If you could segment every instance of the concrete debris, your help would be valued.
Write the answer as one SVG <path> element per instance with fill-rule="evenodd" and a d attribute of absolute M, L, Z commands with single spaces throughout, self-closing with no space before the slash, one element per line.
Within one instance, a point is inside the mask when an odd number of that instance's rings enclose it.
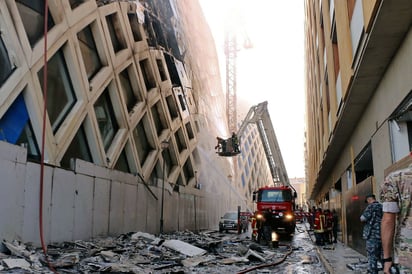
<path fill-rule="evenodd" d="M 24 259 L 3 259 L 2 261 L 9 269 L 18 268 L 25 269 L 29 269 L 31 264 Z"/>
<path fill-rule="evenodd" d="M 257 252 L 250 249 L 249 249 L 245 256 L 247 259 L 252 260 L 258 260 L 262 262 L 264 262 L 267 260 L 262 256 L 257 253 Z"/>
<path fill-rule="evenodd" d="M 241 234 L 229 233 L 223 234 L 216 231 L 207 231 L 199 233 L 194 233 L 190 231 L 181 231 L 157 236 L 148 233 L 140 232 L 132 232 L 113 237 L 80 241 L 56 243 L 47 246 L 48 260 L 58 273 L 148 273 L 180 273 L 184 274 L 195 273 L 217 273 L 222 274 L 239 272 L 259 265 L 274 263 L 284 256 L 286 248 L 271 248 L 265 245 L 259 245 L 251 241 L 247 234 Z M 15 241 L 11 242 L 3 241 L 3 253 L 0 253 L 0 273 L 17 273 L 54 274 L 49 268 L 41 248 Z M 313 269 L 321 267 L 313 261 L 314 255 L 305 256 L 306 251 L 301 249 L 302 254 L 290 256 L 290 267 L 299 267 L 303 273 L 313 273 Z M 300 246 L 309 244 L 302 235 L 298 235 Z M 313 250 L 312 246 L 307 246 L 306 250 Z M 286 263 L 284 269 L 288 268 Z"/>
<path fill-rule="evenodd" d="M 193 256 L 197 256 L 202 255 L 206 253 L 206 252 L 207 251 L 197 247 L 179 240 L 167 240 L 163 243 L 163 247 L 164 246 L 179 252 L 183 254 L 191 257 Z"/>

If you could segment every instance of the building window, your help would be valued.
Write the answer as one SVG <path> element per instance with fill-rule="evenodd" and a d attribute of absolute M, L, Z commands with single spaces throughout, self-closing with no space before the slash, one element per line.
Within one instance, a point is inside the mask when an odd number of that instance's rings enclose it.
<path fill-rule="evenodd" d="M 165 69 L 165 68 L 161 59 L 156 59 L 156 61 L 158 69 L 160 75 L 161 81 L 166 81 L 168 79 L 167 76 Z"/>
<path fill-rule="evenodd" d="M 123 35 L 122 30 L 120 26 L 120 22 L 118 17 L 117 14 L 113 14 L 106 16 L 106 20 L 110 35 L 114 51 L 116 53 L 121 50 L 125 49 L 127 47 L 125 39 Z"/>
<path fill-rule="evenodd" d="M 92 157 L 83 126 L 81 126 L 76 134 L 73 139 L 60 163 L 62 167 L 67 168 L 73 168 L 71 165 L 71 159 L 81 159 L 88 162 L 93 162 Z"/>
<path fill-rule="evenodd" d="M 179 101 L 182 111 L 186 111 L 186 104 L 184 98 L 182 94 L 178 94 L 178 97 Z"/>
<path fill-rule="evenodd" d="M 13 67 L 10 61 L 10 60 L 7 49 L 5 45 L 1 36 L 0 37 L 0 62 L 1 66 L 0 73 L 0 87 L 1 87 L 12 73 L 13 71 Z"/>
<path fill-rule="evenodd" d="M 119 77 L 122 89 L 122 94 L 123 92 L 125 102 L 128 112 L 130 112 L 137 103 L 142 101 L 142 99 L 139 91 L 134 92 L 130 78 L 128 69 L 124 69 L 119 75 Z"/>
<path fill-rule="evenodd" d="M 174 120 L 179 117 L 179 116 L 175 101 L 172 95 L 170 95 L 166 97 L 166 100 L 170 115 L 171 115 L 171 119 Z"/>
<path fill-rule="evenodd" d="M 153 144 L 149 141 L 148 135 L 146 133 L 144 122 L 144 120 L 148 118 L 145 116 L 138 124 L 134 130 L 133 131 L 133 135 L 135 143 L 138 156 L 141 166 L 143 166 L 149 154 L 154 148 Z"/>
<path fill-rule="evenodd" d="M 189 139 L 193 139 L 195 137 L 194 134 L 192 127 L 190 122 L 188 122 L 188 124 L 187 122 L 185 126 L 186 128 L 186 129 Z"/>
<path fill-rule="evenodd" d="M 126 156 L 125 150 L 123 150 L 120 155 L 117 161 L 115 167 L 114 165 L 114 169 L 122 171 L 127 173 L 131 173 L 130 168 L 127 158 L 127 154 Z"/>
<path fill-rule="evenodd" d="M 102 66 L 94 38 L 91 27 L 87 26 L 81 31 L 77 35 L 78 38 L 83 61 L 89 81 L 95 76 Z"/>
<path fill-rule="evenodd" d="M 83 3 L 87 2 L 87 0 L 69 0 L 70 5 L 72 9 L 74 9 L 79 6 Z"/>
<path fill-rule="evenodd" d="M 21 145 L 27 148 L 28 159 L 39 161 L 40 159 L 40 154 L 32 126 L 29 117 L 22 93 L 20 94 L 6 112 L 0 120 L 0 140 L 1 140 L 17 145 Z"/>
<path fill-rule="evenodd" d="M 178 128 L 180 129 L 175 133 L 176 142 L 178 149 L 179 153 L 183 152 L 187 147 L 185 140 L 184 135 L 182 128 Z"/>
<path fill-rule="evenodd" d="M 139 62 L 140 66 L 143 76 L 145 85 L 148 92 L 152 89 L 156 87 L 156 81 L 151 67 L 149 59 L 144 59 Z"/>
<path fill-rule="evenodd" d="M 110 100 L 109 91 L 106 89 L 94 105 L 94 108 L 101 136 L 104 146 L 106 153 L 118 129 L 118 126 L 113 109 L 113 107 Z"/>
<path fill-rule="evenodd" d="M 138 42 L 143 40 L 141 32 L 140 23 L 139 25 L 137 14 L 133 13 L 135 14 L 128 14 L 128 17 L 132 31 L 133 37 L 135 42 Z"/>
<path fill-rule="evenodd" d="M 25 29 L 30 43 L 31 47 L 34 47 L 35 43 L 39 41 L 43 37 L 44 27 L 44 10 L 45 0 L 32 1 L 34 0 L 16 0 L 16 4 Z M 54 26 L 54 22 L 50 13 L 48 15 L 48 31 Z"/>
<path fill-rule="evenodd" d="M 160 100 L 151 108 L 151 111 L 153 119 L 154 125 L 155 123 L 156 131 L 157 135 L 160 136 L 163 131 L 168 128 L 164 115 Z"/>
<path fill-rule="evenodd" d="M 55 133 L 64 120 L 67 115 L 76 102 L 74 91 L 64 57 L 63 51 L 61 49 L 48 61 L 47 82 L 48 89 L 47 94 L 47 111 L 54 134 Z M 38 75 L 42 89 L 44 88 L 43 77 L 43 67 L 38 73 Z"/>
<path fill-rule="evenodd" d="M 187 184 L 189 182 L 191 178 L 194 178 L 194 173 L 192 164 L 190 158 L 188 158 L 182 169 Z"/>

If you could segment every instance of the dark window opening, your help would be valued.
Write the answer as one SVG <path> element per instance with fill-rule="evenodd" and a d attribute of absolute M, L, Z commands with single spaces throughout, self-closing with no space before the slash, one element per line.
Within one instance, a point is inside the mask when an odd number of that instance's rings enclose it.
<path fill-rule="evenodd" d="M 118 159 L 115 166 L 114 165 L 114 169 L 122 171 L 126 173 L 130 173 L 130 167 L 127 158 L 127 154 L 126 156 L 125 150 L 123 150 Z"/>
<path fill-rule="evenodd" d="M 1 63 L 0 72 L 0 87 L 1 87 L 12 73 L 14 69 L 10 61 L 10 60 L 7 49 L 0 35 L 0 65 Z"/>
<path fill-rule="evenodd" d="M 334 185 L 334 189 L 337 191 L 341 192 L 342 190 L 342 182 L 340 178 Z"/>
<path fill-rule="evenodd" d="M 188 122 L 188 124 L 187 122 L 185 126 L 186 128 L 186 129 L 189 139 L 193 139 L 195 137 L 194 134 L 192 127 L 190 122 Z"/>
<path fill-rule="evenodd" d="M 87 0 L 69 0 L 71 8 L 74 9 L 79 6 L 83 3 L 87 2 Z"/>
<path fill-rule="evenodd" d="M 179 74 L 176 67 L 174 59 L 175 58 L 169 55 L 170 54 L 165 54 L 164 56 L 171 80 L 173 86 L 182 86 L 182 84 L 180 80 Z"/>
<path fill-rule="evenodd" d="M 83 126 L 81 126 L 77 132 L 68 148 L 63 157 L 60 163 L 62 167 L 70 169 L 72 168 L 71 163 L 72 159 L 81 159 L 88 162 L 93 162 L 92 157 L 85 132 Z"/>
<path fill-rule="evenodd" d="M 94 105 L 94 108 L 101 136 L 104 146 L 106 153 L 110 146 L 113 139 L 115 135 L 119 128 L 116 120 L 112 104 L 110 98 L 109 91 L 106 89 L 96 102 Z"/>
<path fill-rule="evenodd" d="M 178 97 L 181 109 L 183 110 L 181 111 L 186 111 L 186 105 L 185 100 L 182 94 L 179 94 Z"/>
<path fill-rule="evenodd" d="M 175 137 L 179 153 L 180 153 L 186 149 L 187 149 L 187 146 L 185 141 L 184 134 L 182 128 L 181 128 L 175 133 Z"/>
<path fill-rule="evenodd" d="M 0 120 L 0 139 L 9 143 L 23 146 L 27 148 L 28 159 L 35 161 L 40 161 L 40 153 L 34 132 L 32 127 L 27 109 L 25 104 L 23 95 L 20 94 L 6 112 Z"/>
<path fill-rule="evenodd" d="M 47 111 L 54 134 L 63 122 L 65 118 L 76 102 L 74 91 L 70 77 L 64 57 L 63 51 L 61 49 L 48 61 L 47 82 L 48 89 L 47 96 Z M 38 75 L 42 89 L 44 88 L 43 77 L 43 67 L 38 73 Z"/>
<path fill-rule="evenodd" d="M 154 105 L 151 109 L 151 111 L 153 119 L 154 125 L 155 123 L 156 131 L 157 135 L 160 136 L 163 131 L 163 130 L 167 129 L 167 125 L 166 120 L 165 121 L 163 110 L 160 101 Z"/>
<path fill-rule="evenodd" d="M 373 168 L 373 163 L 372 152 L 371 143 L 369 143 L 359 154 L 354 160 L 355 166 L 356 184 L 357 184 L 363 181 L 369 177 L 374 175 Z"/>
<path fill-rule="evenodd" d="M 91 27 L 87 25 L 87 27 L 77 34 L 78 40 L 79 38 L 79 43 L 83 61 L 85 66 L 88 79 L 91 80 L 97 73 L 101 69 L 102 65 L 98 52 L 92 31 Z"/>
<path fill-rule="evenodd" d="M 193 178 L 194 178 L 194 172 L 192 164 L 190 160 L 190 158 L 188 158 L 182 169 L 183 173 L 187 183 Z"/>
<path fill-rule="evenodd" d="M 129 73 L 127 69 L 124 69 L 119 75 L 120 82 L 121 84 L 125 102 L 128 112 L 130 112 L 136 104 L 137 102 L 142 101 L 140 98 L 137 98 L 135 93 L 134 93 L 132 85 L 130 80 Z"/>
<path fill-rule="evenodd" d="M 148 118 L 145 115 L 142 120 L 141 120 L 133 131 L 133 135 L 137 152 L 138 156 L 141 166 L 143 166 L 150 152 L 154 150 L 154 145 L 150 141 L 145 129 L 145 125 L 144 120 Z"/>
<path fill-rule="evenodd" d="M 139 62 L 141 70 L 143 75 L 144 81 L 147 91 L 148 92 L 152 89 L 156 87 L 156 82 L 155 78 L 153 74 L 152 68 L 151 68 L 149 59 L 144 59 Z"/>
<path fill-rule="evenodd" d="M 128 17 L 132 31 L 133 37 L 135 42 L 138 42 L 143 40 L 141 32 L 140 24 L 139 24 L 137 15 L 135 14 L 130 14 L 129 12 Z"/>
<path fill-rule="evenodd" d="M 113 47 L 115 53 L 126 48 L 126 42 L 124 37 L 123 34 L 117 14 L 112 14 L 107 16 L 106 15 L 106 20 L 110 35 Z"/>
<path fill-rule="evenodd" d="M 16 0 L 16 4 L 18 9 L 25 29 L 31 46 L 32 47 L 43 37 L 44 29 L 44 10 L 45 0 L 32 1 L 34 0 Z M 54 22 L 49 11 L 48 16 L 48 31 L 54 26 Z"/>
<path fill-rule="evenodd" d="M 160 75 L 161 81 L 166 81 L 168 79 L 167 76 L 162 60 L 158 59 L 156 59 L 156 61 L 158 69 Z"/>
<path fill-rule="evenodd" d="M 166 97 L 166 100 L 170 115 L 171 115 L 172 120 L 173 120 L 179 117 L 179 116 L 176 104 L 174 99 L 172 95 L 170 95 Z"/>

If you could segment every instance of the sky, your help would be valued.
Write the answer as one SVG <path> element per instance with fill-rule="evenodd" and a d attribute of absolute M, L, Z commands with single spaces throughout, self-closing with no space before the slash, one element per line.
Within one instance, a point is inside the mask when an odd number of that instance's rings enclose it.
<path fill-rule="evenodd" d="M 237 95 L 238 101 L 245 100 L 252 106 L 264 101 L 268 101 L 268 108 L 289 178 L 300 178 L 305 176 L 304 165 L 304 139 L 305 117 L 304 74 L 304 1 L 300 0 L 287 1 L 281 0 L 256 0 L 252 1 L 236 0 L 199 0 L 215 40 L 216 48 L 218 52 L 223 91 L 225 88 L 225 66 L 224 43 L 225 19 L 237 14 L 236 24 L 238 40 L 240 44 L 248 37 L 254 46 L 250 49 L 239 48 L 237 60 Z"/>

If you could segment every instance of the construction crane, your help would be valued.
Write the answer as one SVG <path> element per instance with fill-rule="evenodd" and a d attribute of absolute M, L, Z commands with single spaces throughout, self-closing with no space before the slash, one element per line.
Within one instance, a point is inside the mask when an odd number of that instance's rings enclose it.
<path fill-rule="evenodd" d="M 237 12 L 231 12 L 232 16 L 228 16 L 228 21 L 226 27 L 225 33 L 224 50 L 226 58 L 226 111 L 228 126 L 230 132 L 236 132 L 237 130 L 237 60 L 237 52 L 241 49 L 238 46 L 238 33 L 242 34 L 244 40 L 243 43 L 243 47 L 246 49 L 252 48 L 253 46 L 246 32 L 242 22 L 239 15 L 236 19 Z M 234 23 L 238 21 L 238 24 Z"/>

